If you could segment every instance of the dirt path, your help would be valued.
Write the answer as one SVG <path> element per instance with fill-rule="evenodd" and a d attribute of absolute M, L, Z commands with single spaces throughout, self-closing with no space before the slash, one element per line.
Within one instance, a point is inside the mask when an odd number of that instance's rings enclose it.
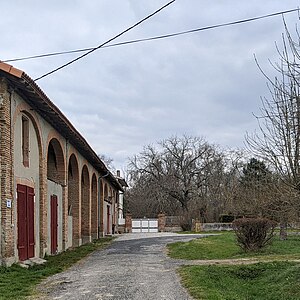
<path fill-rule="evenodd" d="M 182 265 L 244 265 L 255 264 L 261 262 L 267 262 L 280 261 L 284 260 L 279 258 L 277 259 L 268 259 L 246 258 L 241 258 L 239 259 L 222 259 L 202 260 L 182 260 Z M 296 262 L 300 262 L 300 260 L 298 259 L 288 259 L 288 261 Z"/>

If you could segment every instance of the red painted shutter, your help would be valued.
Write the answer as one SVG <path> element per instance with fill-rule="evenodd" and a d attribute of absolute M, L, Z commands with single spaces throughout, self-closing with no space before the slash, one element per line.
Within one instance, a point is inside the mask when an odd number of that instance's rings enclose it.
<path fill-rule="evenodd" d="M 27 216 L 28 236 L 28 258 L 34 257 L 35 235 L 34 237 L 34 189 L 30 187 L 27 187 Z"/>
<path fill-rule="evenodd" d="M 52 195 L 50 200 L 51 212 L 51 253 L 54 254 L 57 252 L 57 248 L 58 244 L 57 235 L 58 219 L 57 214 L 57 205 L 58 207 L 57 197 L 56 195 Z"/>
<path fill-rule="evenodd" d="M 27 200 L 26 202 L 27 191 L 26 186 L 21 185 L 17 185 L 17 215 L 18 237 L 18 245 L 19 259 L 22 261 L 27 259 L 28 257 L 28 246 L 27 248 L 28 241 L 27 236 L 28 238 L 27 231 Z"/>

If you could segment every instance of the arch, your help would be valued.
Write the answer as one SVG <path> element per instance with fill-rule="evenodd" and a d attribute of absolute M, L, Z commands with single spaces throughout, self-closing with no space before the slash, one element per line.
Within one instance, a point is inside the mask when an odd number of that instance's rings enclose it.
<path fill-rule="evenodd" d="M 81 227 L 82 243 L 86 243 L 91 241 L 91 215 L 90 194 L 90 180 L 88 168 L 85 164 L 82 169 L 81 178 Z"/>
<path fill-rule="evenodd" d="M 73 153 L 69 158 L 68 169 L 68 185 L 67 183 L 68 189 L 68 247 L 77 246 L 80 244 L 80 228 L 79 223 L 80 225 L 79 216 L 80 218 L 79 209 L 79 171 L 78 162 L 76 157 Z"/>
<path fill-rule="evenodd" d="M 48 145 L 47 158 L 47 178 L 52 181 L 61 185 L 64 185 L 65 181 L 65 164 L 63 151 L 60 143 L 56 138 L 52 138 L 49 143 Z"/>
<path fill-rule="evenodd" d="M 66 200 L 65 195 L 65 181 L 66 177 L 64 152 L 59 139 L 50 136 L 48 136 L 47 159 L 47 203 L 48 201 L 47 208 L 48 213 L 47 216 L 47 220 L 48 224 L 47 229 L 48 234 L 47 235 L 48 252 L 52 254 L 62 251 L 63 247 L 63 238 L 65 225 L 66 221 L 65 217 L 65 212 L 66 208 L 64 204 Z"/>
<path fill-rule="evenodd" d="M 98 199 L 97 195 L 98 195 L 97 183 L 97 179 L 95 173 L 94 173 L 92 177 L 91 199 L 91 231 L 92 239 L 96 239 L 98 236 Z"/>
<path fill-rule="evenodd" d="M 4 145 L 7 156 L 13 164 L 12 170 L 13 170 L 11 183 L 5 187 L 5 190 L 12 195 L 14 195 L 13 190 L 17 191 L 15 198 L 16 224 L 16 238 L 7 242 L 11 249 L 16 249 L 16 258 L 22 256 L 21 246 L 19 242 L 19 238 L 24 239 L 24 228 L 30 228 L 30 231 L 25 229 L 26 237 L 31 240 L 27 245 L 34 245 L 30 251 L 30 255 L 25 258 L 43 256 L 43 251 L 45 240 L 45 232 L 42 225 L 44 220 L 43 206 L 44 202 L 43 192 L 44 190 L 43 183 L 44 185 L 43 153 L 41 131 L 38 119 L 35 114 L 30 111 L 30 108 L 25 102 L 18 105 L 13 113 L 12 120 L 11 137 L 8 145 Z M 26 120 L 26 146 L 23 144 L 24 140 L 24 120 Z M 26 206 L 28 215 L 25 219 L 23 214 L 24 208 L 21 203 Z M 24 163 L 24 145 L 27 150 L 27 156 L 26 163 Z M 21 194 L 26 195 L 22 201 Z M 16 242 L 16 247 L 14 247 L 13 242 Z M 4 193 L 2 197 L 7 197 Z M 33 196 L 37 200 L 35 202 Z"/>

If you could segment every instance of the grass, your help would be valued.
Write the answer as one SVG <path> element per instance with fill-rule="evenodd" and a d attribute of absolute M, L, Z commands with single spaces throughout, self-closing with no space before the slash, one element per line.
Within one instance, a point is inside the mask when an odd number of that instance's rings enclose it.
<path fill-rule="evenodd" d="M 184 285 L 189 290 L 191 295 L 196 299 L 207 300 L 258 300 L 262 299 L 267 300 L 296 300 L 300 299 L 300 264 L 289 262 L 272 262 L 268 263 L 260 263 L 252 265 L 238 266 L 222 266 L 218 265 L 202 266 L 187 266 L 181 267 L 179 271 Z"/>
<path fill-rule="evenodd" d="M 256 258 L 262 262 L 248 265 L 227 265 L 219 264 L 191 266 L 184 266 L 179 269 L 183 284 L 195 299 L 208 300 L 294 300 L 300 299 L 300 263 L 287 260 L 300 258 L 300 235 L 290 235 L 286 241 L 280 241 L 278 236 L 275 237 L 273 243 L 261 251 L 253 253 L 244 253 L 236 244 L 234 232 L 226 232 L 219 235 L 210 236 L 205 238 L 193 240 L 189 242 L 180 242 L 168 245 L 169 255 L 174 258 L 188 259 L 192 260 L 197 259 L 202 260 L 219 259 Z"/>
<path fill-rule="evenodd" d="M 47 262 L 43 265 L 37 265 L 27 269 L 23 268 L 18 265 L 14 265 L 10 268 L 0 267 L 0 299 L 23 299 L 34 292 L 34 287 L 45 278 L 65 270 L 92 252 L 105 247 L 111 242 L 112 238 L 103 238 L 88 244 L 83 245 L 72 250 L 68 250 L 55 256 L 46 257 Z"/>
<path fill-rule="evenodd" d="M 275 237 L 272 244 L 258 252 L 252 253 L 245 253 L 236 245 L 234 232 L 225 232 L 221 234 L 193 240 L 189 242 L 179 242 L 168 245 L 169 254 L 172 258 L 193 260 L 226 259 L 230 259 L 251 257 L 255 257 L 265 259 L 288 259 L 293 258 L 295 259 L 300 258 L 300 235 L 290 235 L 286 241 L 281 241 L 278 236 Z"/>

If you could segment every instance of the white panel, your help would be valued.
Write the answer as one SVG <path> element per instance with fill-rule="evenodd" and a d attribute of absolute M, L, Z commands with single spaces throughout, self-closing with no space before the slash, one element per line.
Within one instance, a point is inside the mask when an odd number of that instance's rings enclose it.
<path fill-rule="evenodd" d="M 154 220 L 150 220 L 149 223 L 149 227 L 153 228 L 154 227 L 158 227 L 158 221 Z"/>
<path fill-rule="evenodd" d="M 133 220 L 132 223 L 132 227 L 141 227 L 141 223 L 138 219 L 138 221 Z"/>
<path fill-rule="evenodd" d="M 158 220 L 156 219 L 133 219 L 132 222 L 132 233 L 139 233 L 144 232 L 142 233 L 153 232 L 158 232 Z"/>
<path fill-rule="evenodd" d="M 142 227 L 144 228 L 148 228 L 148 220 L 142 220 Z"/>

